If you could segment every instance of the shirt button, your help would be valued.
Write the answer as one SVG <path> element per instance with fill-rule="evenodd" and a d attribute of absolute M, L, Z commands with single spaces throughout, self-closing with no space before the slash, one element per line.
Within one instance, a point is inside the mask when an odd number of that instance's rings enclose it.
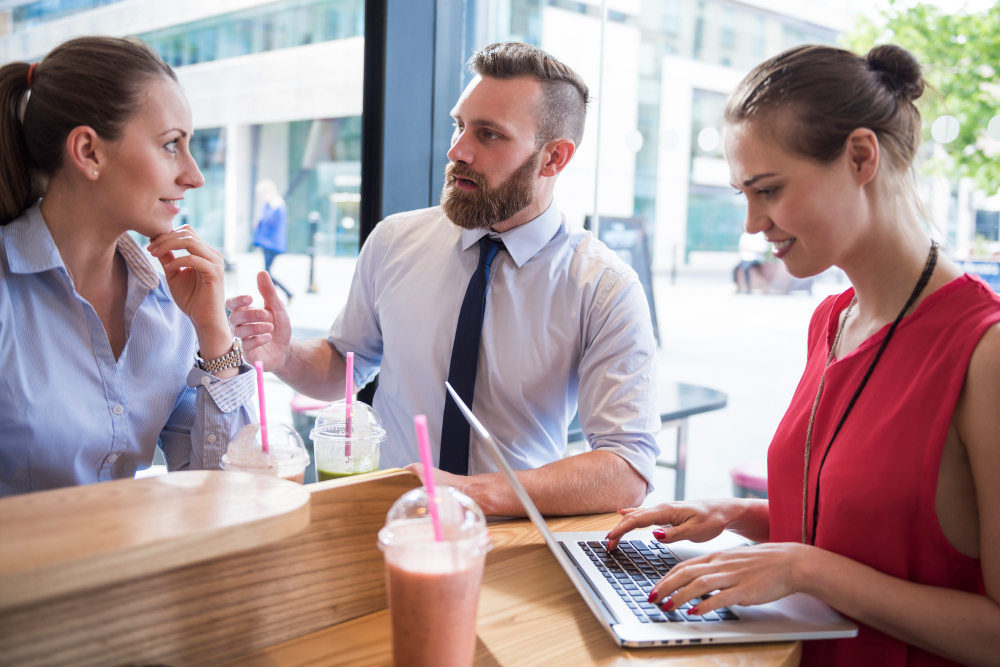
<path fill-rule="evenodd" d="M 215 434 L 209 434 L 206 439 L 208 443 L 212 443 L 216 442 L 217 438 Z"/>
<path fill-rule="evenodd" d="M 203 386 L 208 387 L 211 383 L 211 379 L 207 376 L 202 378 L 200 382 Z"/>
<path fill-rule="evenodd" d="M 120 456 L 117 454 L 110 454 L 112 455 L 108 456 L 107 461 L 109 464 L 113 464 L 118 458 Z"/>
<path fill-rule="evenodd" d="M 121 404 L 117 404 L 112 408 L 112 412 L 116 415 L 122 415 L 124 412 L 124 408 Z"/>

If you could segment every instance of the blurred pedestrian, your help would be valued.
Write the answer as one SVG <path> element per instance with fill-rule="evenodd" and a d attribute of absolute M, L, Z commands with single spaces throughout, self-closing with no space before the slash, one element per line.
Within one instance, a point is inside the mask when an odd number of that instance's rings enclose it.
<path fill-rule="evenodd" d="M 277 256 L 284 253 L 287 248 L 287 206 L 285 201 L 281 196 L 276 185 L 273 181 L 265 179 L 259 182 L 256 189 L 257 198 L 263 202 L 261 214 L 256 224 L 253 244 L 262 248 L 265 262 L 265 270 L 271 277 L 273 284 L 284 292 L 288 301 L 292 301 L 293 293 L 277 279 L 272 272 L 271 268 Z"/>

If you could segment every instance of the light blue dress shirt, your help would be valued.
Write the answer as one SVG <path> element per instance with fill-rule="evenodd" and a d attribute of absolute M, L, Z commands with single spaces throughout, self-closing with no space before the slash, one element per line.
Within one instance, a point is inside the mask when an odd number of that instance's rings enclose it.
<path fill-rule="evenodd" d="M 555 204 L 535 220 L 499 235 L 505 245 L 492 264 L 472 409 L 497 439 L 514 469 L 535 468 L 560 459 L 566 446 L 568 426 L 578 408 L 584 433 L 591 449 L 613 452 L 631 464 L 646 480 L 650 490 L 658 447 L 654 438 L 660 425 L 657 407 L 655 342 L 647 302 L 636 273 L 593 235 L 581 229 L 568 230 Z M 388 435 L 382 447 L 381 468 L 402 466 L 419 460 L 412 416 L 426 413 L 434 458 L 437 465 L 450 357 L 460 309 L 479 256 L 478 240 L 488 231 L 461 230 L 437 207 L 389 217 L 377 226 L 360 253 L 347 304 L 331 327 L 329 339 L 340 353 L 355 352 L 355 381 L 360 387 L 380 373 L 374 404 Z M 496 471 L 485 447 L 473 436 L 470 445 L 470 475 Z"/>
<path fill-rule="evenodd" d="M 162 449 L 169 469 L 218 469 L 227 444 L 239 429 L 257 418 L 254 407 L 255 377 L 251 371 L 223 381 L 193 366 L 197 340 L 192 324 L 172 300 L 165 280 L 130 235 L 121 236 L 116 247 L 129 269 L 125 317 L 127 344 L 116 362 L 102 323 L 91 305 L 77 293 L 36 203 L 18 218 L 0 229 L 0 496 L 135 476 L 137 468 L 150 465 L 157 443 Z"/>

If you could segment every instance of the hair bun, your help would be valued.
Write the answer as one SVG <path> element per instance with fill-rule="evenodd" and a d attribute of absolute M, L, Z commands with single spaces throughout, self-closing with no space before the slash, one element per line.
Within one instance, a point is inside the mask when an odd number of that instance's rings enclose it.
<path fill-rule="evenodd" d="M 911 101 L 918 99 L 923 93 L 925 84 L 919 63 L 909 51 L 897 45 L 888 44 L 874 47 L 868 53 L 865 58 L 869 69 L 877 73 L 885 86 L 899 97 Z"/>

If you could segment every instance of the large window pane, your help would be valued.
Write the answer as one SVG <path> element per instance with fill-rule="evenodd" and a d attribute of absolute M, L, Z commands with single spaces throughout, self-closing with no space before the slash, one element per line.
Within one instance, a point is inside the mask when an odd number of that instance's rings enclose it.
<path fill-rule="evenodd" d="M 728 181 L 720 137 L 722 103 L 728 90 L 753 66 L 790 46 L 803 43 L 835 43 L 838 31 L 830 25 L 810 24 L 793 15 L 715 0 L 623 0 L 606 2 L 604 53 L 600 50 L 601 2 L 597 0 L 475 0 L 472 4 L 482 26 L 473 40 L 477 47 L 495 41 L 518 40 L 538 45 L 568 63 L 582 75 L 594 94 L 602 97 L 600 137 L 596 125 L 596 100 L 588 117 L 588 126 L 579 153 L 557 185 L 557 196 L 568 217 L 579 223 L 593 213 L 594 185 L 596 175 L 600 216 L 633 216 L 642 218 L 654 243 L 653 264 L 662 271 L 677 259 L 684 261 L 691 251 L 735 252 L 743 206 L 728 192 L 721 196 Z M 600 144 L 600 173 L 595 175 L 595 146 Z M 599 90 L 601 62 L 604 68 L 604 92 Z"/>

